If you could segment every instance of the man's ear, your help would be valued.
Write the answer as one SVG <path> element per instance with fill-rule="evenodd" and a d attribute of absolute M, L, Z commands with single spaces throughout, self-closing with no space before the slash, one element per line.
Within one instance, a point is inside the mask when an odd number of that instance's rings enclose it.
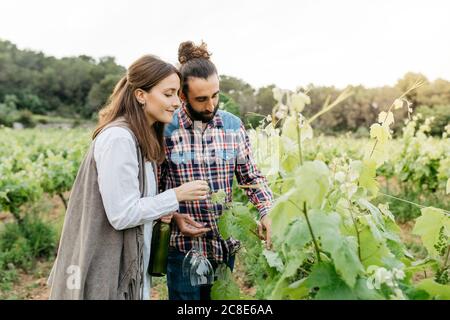
<path fill-rule="evenodd" d="M 140 104 L 145 104 L 145 92 L 141 89 L 136 89 L 134 92 L 134 94 L 136 98 Z"/>

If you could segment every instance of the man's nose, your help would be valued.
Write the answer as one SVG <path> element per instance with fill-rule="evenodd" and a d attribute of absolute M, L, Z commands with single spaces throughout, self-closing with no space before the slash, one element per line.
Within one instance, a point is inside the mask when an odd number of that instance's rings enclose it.
<path fill-rule="evenodd" d="M 207 111 L 209 112 L 213 112 L 215 108 L 214 101 L 213 99 L 210 99 L 207 106 Z"/>

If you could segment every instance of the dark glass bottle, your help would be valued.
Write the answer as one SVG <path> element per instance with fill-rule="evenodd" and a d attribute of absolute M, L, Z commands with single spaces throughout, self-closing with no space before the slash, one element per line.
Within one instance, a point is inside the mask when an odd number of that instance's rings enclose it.
<path fill-rule="evenodd" d="M 159 277 L 165 275 L 167 271 L 167 262 L 169 245 L 171 229 L 169 224 L 162 222 L 159 219 L 153 227 L 153 230 L 151 246 L 151 253 L 148 271 L 151 276 L 155 276 Z"/>

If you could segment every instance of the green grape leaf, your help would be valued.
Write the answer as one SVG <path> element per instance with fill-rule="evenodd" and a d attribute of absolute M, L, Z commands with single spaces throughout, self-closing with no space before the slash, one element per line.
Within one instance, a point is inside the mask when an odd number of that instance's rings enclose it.
<path fill-rule="evenodd" d="M 222 238 L 227 239 L 231 237 L 242 241 L 246 243 L 252 243 L 253 241 L 252 235 L 250 233 L 257 230 L 257 226 L 256 222 L 251 213 L 248 207 L 238 204 L 234 204 L 232 208 L 223 212 L 219 218 L 218 224 L 218 228 Z"/>
<path fill-rule="evenodd" d="M 378 192 L 379 188 L 378 187 L 378 183 L 375 178 L 376 178 L 376 166 L 377 168 L 375 161 L 369 159 L 368 161 L 367 159 L 363 161 L 359 178 L 359 184 L 363 187 L 367 189 L 373 196 L 376 196 Z"/>
<path fill-rule="evenodd" d="M 307 285 L 311 290 L 318 291 L 315 298 L 319 300 L 354 300 L 357 298 L 350 288 L 339 276 L 331 263 L 322 262 L 322 263 L 315 264 L 310 275 L 306 281 Z"/>
<path fill-rule="evenodd" d="M 390 137 L 389 127 L 384 126 L 377 123 L 375 123 L 371 125 L 370 130 L 370 137 L 380 142 L 378 143 L 384 144 Z"/>
<path fill-rule="evenodd" d="M 290 250 L 286 259 L 287 260 L 285 269 L 283 275 L 285 277 L 290 277 L 294 276 L 297 272 L 298 269 L 303 263 L 306 258 L 306 254 L 305 251 L 292 249 L 293 250 Z"/>
<path fill-rule="evenodd" d="M 357 244 L 354 237 L 346 236 L 342 235 L 339 228 L 341 217 L 336 213 L 327 214 L 319 211 L 311 211 L 310 214 L 311 225 L 314 233 L 320 240 L 323 250 L 330 253 L 333 259 L 334 265 L 337 271 L 345 282 L 352 288 L 355 284 L 357 276 L 364 271 L 363 267 L 358 257 L 357 250 Z"/>
<path fill-rule="evenodd" d="M 223 267 L 225 268 L 220 268 L 220 275 L 213 285 L 211 289 L 211 300 L 239 300 L 241 297 L 241 293 L 239 287 L 233 279 L 231 270 L 227 267 Z"/>
<path fill-rule="evenodd" d="M 285 120 L 283 124 L 282 131 L 282 135 L 291 139 L 292 140 L 297 142 L 298 138 L 298 133 L 297 128 L 298 124 L 296 118 L 293 116 L 288 116 Z"/>
<path fill-rule="evenodd" d="M 294 113 L 302 112 L 306 104 L 308 104 L 311 102 L 310 97 L 305 94 L 306 93 L 298 92 L 300 93 L 295 93 L 291 95 L 291 112 Z"/>
<path fill-rule="evenodd" d="M 295 180 L 298 191 L 296 199 L 296 203 L 301 204 L 305 201 L 311 208 L 320 208 L 325 197 L 330 187 L 330 172 L 326 164 L 321 161 L 316 160 L 312 161 L 307 161 L 295 171 Z"/>
<path fill-rule="evenodd" d="M 374 289 L 369 289 L 367 286 L 367 279 L 363 278 L 358 278 L 356 284 L 354 288 L 354 291 L 358 298 L 358 299 L 367 300 L 384 300 L 385 298 Z"/>
<path fill-rule="evenodd" d="M 298 145 L 298 127 L 300 130 L 300 138 L 302 142 L 308 139 L 312 139 L 313 135 L 313 130 L 309 123 L 305 122 L 300 128 L 299 120 L 294 116 L 288 116 L 285 120 L 282 129 L 282 136 L 288 138 L 294 142 Z"/>
<path fill-rule="evenodd" d="M 370 212 L 371 216 L 377 227 L 382 227 L 383 225 L 383 217 L 381 212 L 379 208 L 378 208 L 367 200 L 368 199 L 361 198 L 356 202 L 362 207 L 366 209 Z"/>
<path fill-rule="evenodd" d="M 387 260 L 394 258 L 393 254 L 391 252 L 384 241 L 377 240 L 368 226 L 366 226 L 360 230 L 360 240 L 361 260 L 363 265 L 365 269 L 371 265 L 384 266 Z"/>
<path fill-rule="evenodd" d="M 226 200 L 226 195 L 227 197 L 225 190 L 221 189 L 211 194 L 211 199 L 212 203 L 217 204 L 224 204 Z"/>
<path fill-rule="evenodd" d="M 299 217 L 290 224 L 288 228 L 285 229 L 285 237 L 283 242 L 289 247 L 298 249 L 303 248 L 306 244 L 312 240 L 308 227 L 306 220 L 302 217 Z"/>
<path fill-rule="evenodd" d="M 413 233 L 420 236 L 424 245 L 428 252 L 431 256 L 435 257 L 439 256 L 435 246 L 438 243 L 441 230 L 443 227 L 443 232 L 446 237 L 450 237 L 450 217 L 448 216 L 440 209 L 432 207 L 429 207 L 421 209 L 421 216 L 416 219 L 416 223 L 413 229 Z"/>
<path fill-rule="evenodd" d="M 388 158 L 387 142 L 391 137 L 390 131 L 388 126 L 384 124 L 382 125 L 375 123 L 370 128 L 370 137 L 376 141 L 367 145 L 365 154 L 364 159 L 367 160 L 373 160 L 377 167 L 383 164 Z"/>
<path fill-rule="evenodd" d="M 450 285 L 445 285 L 437 283 L 432 279 L 423 279 L 417 286 L 418 289 L 421 289 L 429 293 L 432 298 L 440 300 L 450 300 Z"/>
<path fill-rule="evenodd" d="M 275 268 L 281 273 L 282 273 L 284 269 L 284 265 L 278 253 L 276 252 L 265 249 L 264 248 L 263 253 L 264 257 L 266 258 L 267 262 L 270 267 Z"/>
<path fill-rule="evenodd" d="M 383 111 L 379 113 L 378 120 L 379 123 L 384 125 L 388 127 L 393 123 L 394 123 L 394 116 L 392 112 L 385 113 L 387 112 Z"/>
<path fill-rule="evenodd" d="M 234 232 L 233 228 L 234 224 L 234 217 L 230 209 L 225 211 L 223 211 L 218 221 L 218 226 L 219 232 L 223 239 L 227 239 L 231 237 L 232 233 Z"/>
<path fill-rule="evenodd" d="M 285 242 L 284 240 L 288 226 L 294 219 L 301 216 L 302 214 L 299 208 L 293 203 L 289 200 L 295 196 L 296 189 L 292 188 L 282 196 L 276 200 L 269 214 L 269 216 L 272 222 L 271 229 L 272 235 L 272 239 L 274 243 L 281 243 Z"/>
<path fill-rule="evenodd" d="M 285 288 L 284 293 L 285 296 L 290 299 L 297 300 L 303 299 L 307 297 L 309 294 L 309 289 L 307 286 L 306 278 L 304 278 L 289 284 L 289 286 Z"/>

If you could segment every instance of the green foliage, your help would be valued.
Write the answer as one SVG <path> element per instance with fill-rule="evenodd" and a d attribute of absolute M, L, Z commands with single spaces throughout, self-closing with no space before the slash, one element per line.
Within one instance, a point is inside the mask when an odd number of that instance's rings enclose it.
<path fill-rule="evenodd" d="M 22 227 L 22 231 L 24 238 L 28 240 L 31 251 L 32 256 L 35 258 L 47 258 L 52 256 L 55 252 L 57 240 L 56 237 L 56 233 L 52 226 L 35 216 L 27 216 L 26 220 Z"/>
<path fill-rule="evenodd" d="M 277 102 L 274 98 L 273 95 L 273 90 L 275 87 L 275 85 L 270 85 L 263 87 L 259 88 L 256 94 L 256 103 L 258 104 L 260 111 L 260 113 L 264 115 L 271 114 L 273 109 L 275 106 Z"/>
<path fill-rule="evenodd" d="M 318 208 L 321 206 L 330 186 L 330 173 L 328 168 L 324 162 L 316 160 L 311 162 L 306 162 L 294 172 L 296 187 L 298 191 L 294 197 L 298 203 L 306 202 L 312 208 Z"/>
<path fill-rule="evenodd" d="M 443 128 L 450 123 L 450 104 L 446 105 L 432 105 L 431 107 L 427 106 L 421 106 L 417 108 L 416 113 L 423 115 L 423 119 L 432 118 L 433 120 L 432 125 L 430 128 L 430 134 L 436 136 L 441 136 L 444 130 Z M 424 123 L 424 121 L 419 121 L 420 124 Z"/>
<path fill-rule="evenodd" d="M 38 52 L 18 49 L 15 45 L 8 41 L 0 41 L 0 70 L 2 70 L 2 76 L 0 80 L 0 123 L 6 124 L 11 123 L 11 119 L 2 112 L 1 104 L 8 104 L 7 95 L 13 95 L 18 99 L 15 103 L 17 110 L 26 109 L 38 114 L 45 114 L 49 113 L 68 116 L 81 115 L 88 117 L 95 111 L 99 104 L 105 103 L 103 98 L 111 93 L 111 83 L 114 78 L 124 74 L 125 68 L 116 64 L 113 57 L 106 57 L 96 60 L 87 56 L 83 56 L 58 59 Z"/>
<path fill-rule="evenodd" d="M 422 209 L 422 215 L 417 220 L 413 232 L 421 237 L 423 243 L 428 252 L 432 256 L 443 256 L 447 247 L 450 243 L 449 239 L 450 235 L 450 217 L 441 210 L 431 207 Z"/>
<path fill-rule="evenodd" d="M 352 291 L 350 287 L 341 279 L 334 269 L 333 265 L 329 263 L 320 263 L 315 265 L 310 275 L 307 280 L 307 286 L 313 293 L 314 298 L 320 300 L 355 300 L 357 297 Z"/>
<path fill-rule="evenodd" d="M 232 272 L 225 264 L 221 264 L 217 269 L 216 274 L 218 278 L 214 283 L 211 289 L 211 299 L 216 300 L 236 300 L 241 299 L 242 295 L 239 288 L 232 278 Z"/>
<path fill-rule="evenodd" d="M 225 204 L 226 198 L 226 192 L 222 189 L 218 190 L 218 191 L 211 194 L 211 199 L 212 203 L 217 204 Z"/>
<path fill-rule="evenodd" d="M 220 93 L 219 96 L 219 108 L 229 112 L 239 117 L 241 116 L 240 113 L 239 107 L 234 101 L 231 97 L 226 94 L 222 93 Z"/>
<path fill-rule="evenodd" d="M 37 259 L 47 259 L 54 256 L 57 243 L 56 232 L 50 225 L 34 215 L 26 215 L 22 222 L 19 224 L 13 222 L 7 223 L 0 232 L 0 287 L 1 291 L 6 291 L 11 289 L 11 283 L 17 280 L 18 274 L 16 269 L 19 268 L 29 272 L 34 266 Z"/>
<path fill-rule="evenodd" d="M 226 204 L 228 209 L 219 218 L 219 230 L 223 238 L 232 237 L 241 241 L 243 248 L 239 255 L 245 268 L 245 276 L 257 289 L 256 297 L 262 299 L 437 299 L 447 298 L 448 282 L 448 214 L 434 207 L 423 209 L 414 230 L 421 238 L 426 248 L 419 252 L 426 261 L 416 261 L 406 249 L 419 251 L 410 246 L 406 248 L 400 239 L 399 229 L 394 220 L 395 208 L 384 204 L 378 179 L 380 174 L 389 177 L 396 177 L 411 190 L 444 190 L 450 174 L 450 162 L 448 158 L 448 137 L 438 140 L 427 135 L 428 129 L 425 121 L 417 131 L 415 127 L 420 121 L 413 120 L 406 125 L 403 137 L 399 140 L 390 140 L 394 116 L 388 112 L 376 116 L 377 124 L 369 139 L 354 140 L 349 137 L 332 138 L 319 136 L 313 139 L 312 127 L 307 118 L 295 115 L 301 109 L 305 114 L 314 103 L 309 104 L 301 93 L 297 92 L 294 97 L 283 97 L 283 101 L 288 104 L 286 117 L 277 125 L 270 119 L 269 124 L 249 131 L 255 159 L 276 195 L 276 201 L 269 215 L 272 221 L 273 246 L 269 251 L 257 235 L 257 213 L 254 207 L 242 204 L 247 199 L 241 190 L 235 186 L 233 197 L 235 202 Z M 89 141 L 88 133 L 80 130 L 56 131 L 22 130 L 17 132 L 3 127 L 0 131 L 0 206 L 15 215 L 19 223 L 9 223 L 0 237 L 0 279 L 14 279 L 14 267 L 30 268 L 32 259 L 51 255 L 55 247 L 55 239 L 52 231 L 40 220 L 32 220 L 24 205 L 40 199 L 43 192 L 50 194 L 62 194 L 70 189 Z M 245 299 L 233 279 L 229 270 L 225 270 L 214 285 L 213 298 Z M 429 277 L 418 285 L 413 280 L 415 275 L 426 270 Z M 210 196 L 217 204 L 225 201 L 222 191 Z M 16 107 L 17 99 L 9 96 L 7 105 Z"/>
<path fill-rule="evenodd" d="M 223 212 L 219 219 L 218 224 L 219 231 L 223 238 L 226 239 L 232 237 L 235 239 L 242 239 L 245 244 L 253 243 L 255 236 L 257 239 L 257 235 L 251 233 L 256 231 L 257 226 L 255 218 L 252 215 L 248 207 L 238 203 L 234 203 L 231 208 Z M 248 234 L 254 235 L 249 239 Z M 246 241 L 250 241 L 246 243 Z"/>
<path fill-rule="evenodd" d="M 50 195 L 57 194 L 61 195 L 71 188 L 83 155 L 86 150 L 89 140 L 87 132 L 78 130 L 63 131 L 59 130 L 50 130 L 40 131 L 35 129 L 18 131 L 4 128 L 0 130 L 0 211 L 9 211 L 15 219 L 11 222 L 6 223 L 0 232 L 0 287 L 8 290 L 10 283 L 16 279 L 17 275 L 15 268 L 21 268 L 27 271 L 31 270 L 36 259 L 44 259 L 54 256 L 57 242 L 57 233 L 50 224 L 42 220 L 33 212 L 29 212 L 30 205 L 40 201 L 44 192 Z"/>
<path fill-rule="evenodd" d="M 379 201 L 379 185 L 376 174 L 389 168 L 391 152 L 391 130 L 394 123 L 394 111 L 410 105 L 395 101 L 388 110 L 377 115 L 375 124 L 371 126 L 370 139 L 361 145 L 343 147 L 345 151 L 335 150 L 327 155 L 322 143 L 314 143 L 312 130 L 309 126 L 312 121 L 295 114 L 307 109 L 308 100 L 301 92 L 293 93 L 277 91 L 274 96 L 278 102 L 275 115 L 281 122 L 280 129 L 274 127 L 274 122 L 269 119 L 269 124 L 255 129 L 249 133 L 255 156 L 277 197 L 271 212 L 273 247 L 269 250 L 249 240 L 255 236 L 245 228 L 241 228 L 236 214 L 232 211 L 225 213 L 220 220 L 219 230 L 224 238 L 231 236 L 242 241 L 246 252 L 255 252 L 264 258 L 265 264 L 252 259 L 252 264 L 243 263 L 248 267 L 262 274 L 264 278 L 250 277 L 258 290 L 257 296 L 261 298 L 278 299 L 415 299 L 441 298 L 445 296 L 448 274 L 448 237 L 445 226 L 449 216 L 431 217 L 430 212 L 436 212 L 433 208 L 422 209 L 424 218 L 419 220 L 415 231 L 421 234 L 427 247 L 439 254 L 438 258 L 428 257 L 435 263 L 419 265 L 407 250 L 400 237 L 400 230 L 388 205 Z M 433 286 L 418 286 L 413 283 L 413 276 L 425 268 L 434 268 Z M 415 82 L 411 89 L 417 89 L 422 84 Z M 247 209 L 246 216 L 251 216 Z"/>
<path fill-rule="evenodd" d="M 37 217 L 27 215 L 22 224 L 11 223 L 7 223 L 0 234 L 0 245 L 1 259 L 5 265 L 12 264 L 16 267 L 20 267 L 26 270 L 30 269 L 33 263 L 36 258 L 47 258 L 52 256 L 56 247 L 56 234 L 54 229 Z"/>
<path fill-rule="evenodd" d="M 446 285 L 440 284 L 436 282 L 431 279 L 424 279 L 418 284 L 418 288 L 427 292 L 431 298 L 432 297 L 438 300 L 450 300 L 450 285 Z"/>
<path fill-rule="evenodd" d="M 21 110 L 20 112 L 19 110 L 18 116 L 16 120 L 17 122 L 21 123 L 24 127 L 28 128 L 32 128 L 36 126 L 36 124 L 33 118 L 33 114 L 28 110 Z"/>
<path fill-rule="evenodd" d="M 101 106 L 105 104 L 116 82 L 126 71 L 124 67 L 118 65 L 113 57 L 104 57 L 97 60 L 89 56 L 67 57 L 59 59 L 39 52 L 18 49 L 12 42 L 0 40 L 0 68 L 2 75 L 0 82 L 0 104 L 5 104 L 7 95 L 14 95 L 17 99 L 16 104 L 17 110 L 28 110 L 34 114 L 50 114 L 68 117 L 79 116 L 91 118 Z M 449 111 L 450 99 L 448 95 L 450 88 L 450 81 L 440 79 L 430 82 L 421 74 L 407 73 L 392 87 L 366 88 L 362 86 L 352 86 L 354 95 L 316 121 L 315 128 L 317 132 L 334 135 L 338 132 L 358 131 L 357 136 L 367 136 L 367 128 L 376 121 L 380 107 L 388 104 L 418 79 L 425 81 L 425 85 L 417 90 L 407 93 L 406 98 L 425 115 L 435 117 L 435 124 L 430 132 L 434 135 L 440 135 L 449 121 Z M 220 101 L 226 104 L 225 109 L 234 114 L 242 116 L 247 127 L 256 128 L 264 117 L 272 114 L 272 109 L 277 103 L 272 94 L 274 84 L 256 89 L 243 80 L 232 76 L 220 75 L 221 89 Z M 320 111 L 328 96 L 335 98 L 343 91 L 334 87 L 308 85 L 307 90 L 312 99 L 312 105 L 303 113 L 307 118 Z M 4 114 L 0 105 L 0 124 L 11 126 L 11 114 Z M 393 112 L 396 119 L 407 119 L 406 110 L 397 110 Z M 397 121 L 392 127 L 395 133 L 401 133 L 401 121 Z M 233 101 L 228 104 L 227 98 Z"/>
<path fill-rule="evenodd" d="M 32 263 L 33 255 L 29 240 L 25 237 L 21 228 L 18 224 L 12 223 L 6 225 L 4 230 L 0 234 L 0 251 L 1 253 L 0 260 L 2 260 L 4 265 L 12 264 L 15 267 L 21 268 L 26 270 L 32 267 Z"/>
<path fill-rule="evenodd" d="M 100 82 L 94 83 L 92 87 L 89 92 L 86 104 L 86 107 L 82 111 L 82 115 L 87 118 L 93 114 L 99 111 L 99 109 L 105 105 L 117 82 L 120 80 L 121 76 L 120 74 L 107 74 Z"/>

